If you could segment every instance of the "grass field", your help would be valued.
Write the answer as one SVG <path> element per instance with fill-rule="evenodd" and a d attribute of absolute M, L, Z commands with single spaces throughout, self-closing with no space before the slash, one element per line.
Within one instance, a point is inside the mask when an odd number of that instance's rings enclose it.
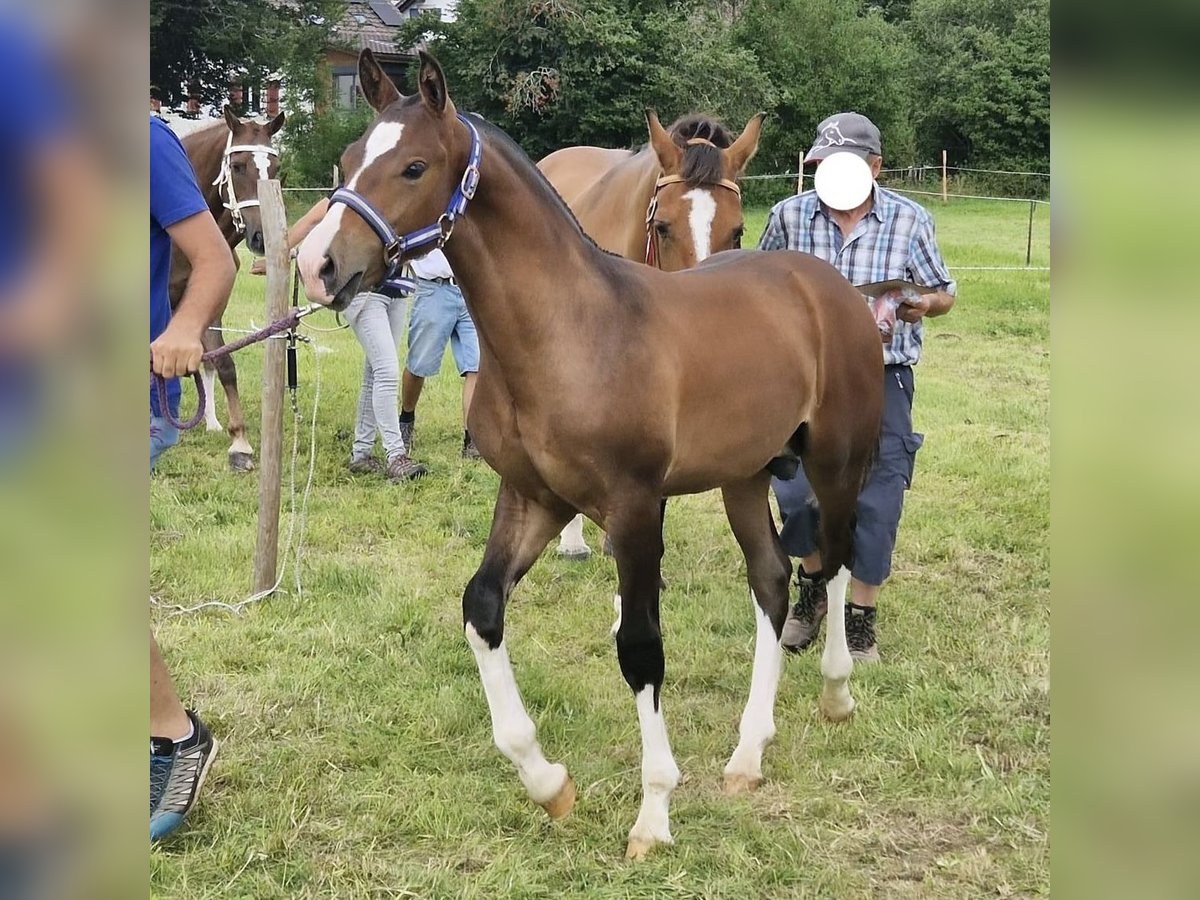
<path fill-rule="evenodd" d="M 428 385 L 419 411 L 417 453 L 433 476 L 407 487 L 353 478 L 345 470 L 362 354 L 349 332 L 321 333 L 317 458 L 302 564 L 303 592 L 274 595 L 237 617 L 216 611 L 169 618 L 161 607 L 152 611 L 160 642 L 181 687 L 223 744 L 199 805 L 181 836 L 151 853 L 152 894 L 163 898 L 391 897 L 1011 897 L 1049 893 L 1049 280 L 1047 272 L 962 272 L 959 303 L 950 316 L 930 323 L 917 380 L 916 429 L 926 434 L 879 619 L 883 664 L 854 671 L 857 712 L 847 725 L 830 725 L 817 715 L 818 653 L 788 659 L 776 715 L 778 734 L 764 761 L 765 784 L 749 798 L 727 799 L 719 788 L 749 684 L 754 628 L 741 561 L 714 493 L 674 500 L 668 514 L 663 619 L 668 664 L 663 706 L 683 779 L 672 805 L 674 845 L 635 865 L 621 858 L 641 794 L 636 713 L 609 635 L 615 567 L 599 554 L 579 565 L 545 555 L 515 592 L 507 618 L 508 651 L 548 758 L 566 763 L 580 790 L 574 814 L 556 825 L 528 801 L 511 766 L 495 748 L 475 664 L 461 633 L 460 593 L 480 560 L 498 478 L 483 464 L 460 461 L 459 383 L 448 365 Z M 225 472 L 226 438 L 200 430 L 161 460 L 151 493 L 151 578 L 161 602 L 186 606 L 248 594 L 255 529 L 256 479 Z M 942 249 L 952 267 L 1023 264 L 1027 206 L 963 204 L 934 208 Z M 262 281 L 241 275 L 225 322 L 232 327 L 262 322 Z M 255 423 L 262 356 L 252 349 L 239 357 L 244 404 Z M 1047 209 L 1039 206 L 1033 263 L 1048 266 Z M 300 406 L 312 411 L 313 355 L 302 351 Z M 760 234 L 766 210 L 748 213 L 747 234 Z M 332 316 L 306 320 L 328 328 Z"/>

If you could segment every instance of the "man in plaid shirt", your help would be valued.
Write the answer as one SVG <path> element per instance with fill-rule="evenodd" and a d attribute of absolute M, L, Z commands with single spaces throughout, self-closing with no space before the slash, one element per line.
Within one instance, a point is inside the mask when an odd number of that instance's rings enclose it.
<path fill-rule="evenodd" d="M 913 367 L 920 359 L 923 340 L 922 318 L 943 315 L 954 305 L 956 289 L 936 244 L 932 219 L 920 205 L 874 183 L 865 201 L 850 210 L 833 209 L 810 190 L 775 205 L 759 243 L 759 250 L 790 249 L 810 253 L 832 264 L 855 286 L 896 278 L 937 289 L 899 306 L 893 340 L 884 348 L 885 403 L 878 460 L 858 500 L 851 602 L 846 603 L 846 633 L 852 656 L 859 661 L 879 660 L 875 631 L 876 602 L 889 571 L 906 488 L 911 484 L 915 455 L 924 437 L 912 431 Z M 826 612 L 826 594 L 816 536 L 818 510 L 811 502 L 812 491 L 801 469 L 794 480 L 773 482 L 783 520 L 781 539 L 788 554 L 800 558 L 798 598 L 781 634 L 784 648 L 796 653 L 813 643 Z M 803 162 L 815 164 L 839 151 L 856 154 L 867 162 L 873 180 L 882 168 L 880 132 L 867 117 L 851 112 L 830 116 L 819 125 L 817 138 Z"/>

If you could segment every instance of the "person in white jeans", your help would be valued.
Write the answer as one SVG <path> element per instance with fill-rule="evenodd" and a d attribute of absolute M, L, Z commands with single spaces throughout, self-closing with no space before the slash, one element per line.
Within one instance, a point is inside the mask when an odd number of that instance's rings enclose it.
<path fill-rule="evenodd" d="M 382 292 L 362 292 L 354 298 L 343 314 L 363 349 L 365 358 L 349 469 L 356 474 L 380 472 L 393 481 L 417 479 L 428 473 L 426 467 L 411 458 L 402 436 L 397 412 L 400 380 L 400 366 L 397 348 L 405 329 L 406 305 L 404 297 Z M 386 464 L 373 455 L 377 435 L 383 446 Z"/>

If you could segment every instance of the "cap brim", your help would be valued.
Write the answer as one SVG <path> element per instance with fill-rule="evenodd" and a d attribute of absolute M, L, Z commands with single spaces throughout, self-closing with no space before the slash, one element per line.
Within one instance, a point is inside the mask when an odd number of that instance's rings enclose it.
<path fill-rule="evenodd" d="M 803 161 L 805 165 L 818 162 L 836 153 L 842 152 L 854 154 L 867 161 L 873 153 L 868 149 L 863 147 L 851 145 L 831 145 L 818 148 L 812 148 L 805 157 Z"/>

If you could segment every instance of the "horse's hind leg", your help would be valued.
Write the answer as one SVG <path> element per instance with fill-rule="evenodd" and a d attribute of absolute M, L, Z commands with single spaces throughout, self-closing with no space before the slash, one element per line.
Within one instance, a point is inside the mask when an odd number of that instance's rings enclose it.
<path fill-rule="evenodd" d="M 827 608 L 826 641 L 821 661 L 823 682 L 819 708 L 832 721 L 843 721 L 853 713 L 855 702 L 849 690 L 849 680 L 853 667 L 845 632 L 845 602 L 853 561 L 853 537 L 858 496 L 871 462 L 878 433 L 867 439 L 851 442 L 832 452 L 822 452 L 820 441 L 814 440 L 804 455 L 805 470 L 820 508 L 819 540 L 823 576 L 826 580 Z"/>
<path fill-rule="evenodd" d="M 583 537 L 584 516 L 578 513 L 561 532 L 559 543 L 556 551 L 558 555 L 574 560 L 580 561 L 588 559 L 591 555 L 591 551 Z"/>
<path fill-rule="evenodd" d="M 747 563 L 750 594 L 756 613 L 756 641 L 750 692 L 740 723 L 738 744 L 724 771 L 726 793 L 737 793 L 756 788 L 762 781 L 761 761 L 764 750 L 776 733 L 773 714 L 782 663 L 780 636 L 787 613 L 788 592 L 791 564 L 779 541 L 768 503 L 769 474 L 765 472 L 748 481 L 724 487 L 722 493 L 729 522 Z"/>
<path fill-rule="evenodd" d="M 507 597 L 572 512 L 564 506 L 551 509 L 520 494 L 508 484 L 502 482 L 482 564 L 470 581 L 463 595 L 464 630 L 478 665 L 492 721 L 494 740 L 501 752 L 513 762 L 530 797 L 556 819 L 566 816 L 574 805 L 574 786 L 564 766 L 547 762 L 536 739 L 536 728 L 523 705 L 504 642 L 504 611 Z"/>
<path fill-rule="evenodd" d="M 634 694 L 642 741 L 642 774 L 643 798 L 638 817 L 629 834 L 626 858 L 641 859 L 656 845 L 673 843 L 669 825 L 669 801 L 680 775 L 672 754 L 661 707 L 661 691 L 665 667 L 659 615 L 660 568 L 663 551 L 661 501 L 656 493 L 636 493 L 618 498 L 605 524 L 612 537 L 619 578 L 620 618 L 615 635 L 621 671 Z"/>

